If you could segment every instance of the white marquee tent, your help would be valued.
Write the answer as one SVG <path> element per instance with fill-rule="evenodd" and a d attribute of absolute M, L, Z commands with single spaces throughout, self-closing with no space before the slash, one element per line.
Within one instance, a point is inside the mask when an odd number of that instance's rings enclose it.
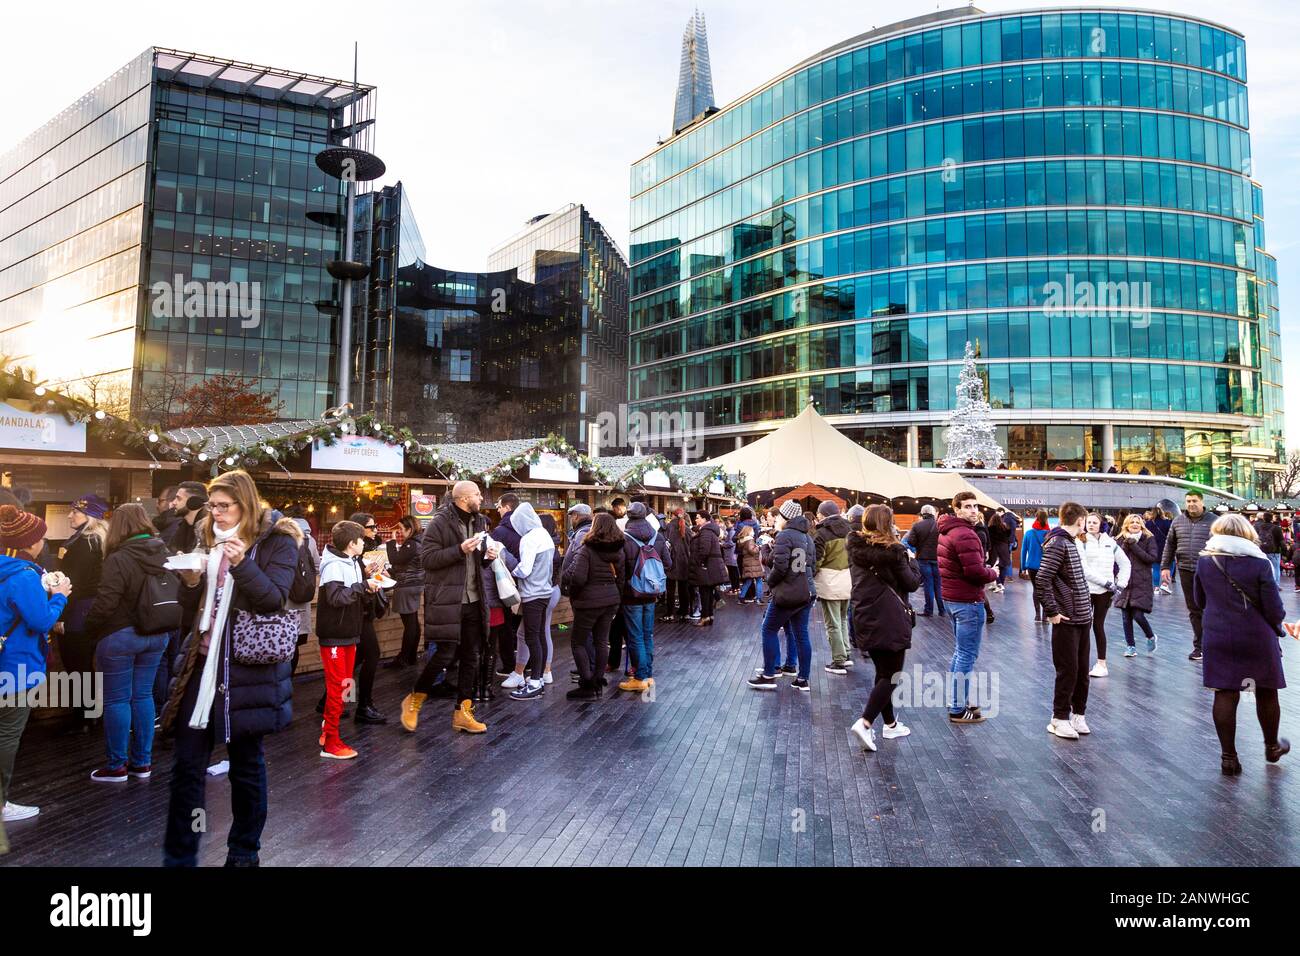
<path fill-rule="evenodd" d="M 997 507 L 998 503 L 965 480 L 958 472 L 939 469 L 907 468 L 888 461 L 860 446 L 827 423 L 810 403 L 799 415 L 764 437 L 705 464 L 722 468 L 729 474 L 744 473 L 747 493 L 792 488 L 811 482 L 829 489 L 837 488 L 878 495 L 887 499 L 911 498 L 948 500 L 959 491 L 973 491 L 983 507 Z"/>

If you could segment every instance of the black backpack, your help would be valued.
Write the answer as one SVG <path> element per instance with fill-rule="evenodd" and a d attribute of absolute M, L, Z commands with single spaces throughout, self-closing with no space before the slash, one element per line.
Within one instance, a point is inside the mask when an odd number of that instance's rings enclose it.
<path fill-rule="evenodd" d="M 177 630 L 181 628 L 182 610 L 179 600 L 180 582 L 176 574 L 169 570 L 164 569 L 157 573 L 146 572 L 136 604 L 135 628 L 139 634 L 152 635 Z"/>
<path fill-rule="evenodd" d="M 311 602 L 316 593 L 316 569 L 307 539 L 305 537 L 299 548 L 298 559 L 293 582 L 288 593 L 288 602 L 295 604 L 306 604 Z"/>

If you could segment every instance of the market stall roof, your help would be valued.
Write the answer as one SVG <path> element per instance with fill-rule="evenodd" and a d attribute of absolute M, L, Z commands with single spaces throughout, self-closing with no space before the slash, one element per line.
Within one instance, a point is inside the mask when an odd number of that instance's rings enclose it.
<path fill-rule="evenodd" d="M 546 441 L 542 438 L 526 438 L 509 440 L 450 444 L 433 446 L 440 458 L 451 462 L 463 472 L 472 475 L 482 474 L 512 459 L 537 449 Z"/>
<path fill-rule="evenodd" d="M 802 486 L 811 480 L 824 487 L 846 489 L 893 499 L 905 498 L 947 500 L 960 491 L 973 491 L 982 506 L 996 507 L 998 503 L 969 483 L 959 473 L 936 469 L 913 469 L 891 463 L 860 446 L 825 421 L 810 403 L 800 414 L 761 439 L 711 461 L 690 467 L 744 473 L 749 493 Z"/>
<path fill-rule="evenodd" d="M 242 447 L 259 443 L 268 439 L 296 436 L 307 432 L 321 424 L 317 421 L 298 420 L 260 424 L 190 427 L 173 429 L 166 432 L 166 437 L 179 444 L 205 443 L 214 448 Z"/>

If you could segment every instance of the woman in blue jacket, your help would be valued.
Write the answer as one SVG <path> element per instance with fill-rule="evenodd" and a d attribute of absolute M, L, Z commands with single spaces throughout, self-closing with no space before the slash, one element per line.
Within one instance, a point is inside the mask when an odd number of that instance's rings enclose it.
<path fill-rule="evenodd" d="M 9 793 L 15 756 L 30 713 L 26 694 L 45 680 L 49 633 L 64 611 L 72 586 L 61 574 L 57 584 L 48 591 L 42 581 L 43 571 L 36 561 L 44 546 L 47 528 L 43 520 L 12 505 L 2 505 L 0 509 L 0 801 L 3 805 L 3 822 L 13 822 L 35 816 L 39 808 L 4 802 L 5 795 Z M 0 846 L 4 846 L 4 833 L 0 828 Z"/>
<path fill-rule="evenodd" d="M 1024 532 L 1021 553 L 1021 565 L 1031 580 L 1031 591 L 1034 597 L 1035 622 L 1044 621 L 1041 604 L 1038 599 L 1037 591 L 1032 589 L 1032 583 L 1041 564 L 1043 547 L 1047 534 L 1050 529 L 1047 511 L 1039 509 L 1031 527 Z"/>

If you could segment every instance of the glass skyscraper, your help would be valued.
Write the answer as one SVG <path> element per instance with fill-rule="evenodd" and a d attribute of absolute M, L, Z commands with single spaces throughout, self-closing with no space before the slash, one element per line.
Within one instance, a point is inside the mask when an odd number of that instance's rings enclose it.
<path fill-rule="evenodd" d="M 423 439 L 439 441 L 499 440 L 557 433 L 577 448 L 587 449 L 587 423 L 602 411 L 615 412 L 626 399 L 628 268 L 624 254 L 582 205 L 571 204 L 553 214 L 534 217 L 525 229 L 488 255 L 488 272 L 451 271 L 428 264 L 407 195 L 401 184 L 372 193 L 359 217 L 361 242 L 370 244 L 371 272 L 362 316 L 363 408 L 410 429 Z"/>
<path fill-rule="evenodd" d="M 342 201 L 339 183 L 315 167 L 314 154 L 340 140 L 345 122 L 372 122 L 370 88 L 318 76 L 152 47 L 0 159 L 0 324 L 0 352 L 59 384 L 94 398 L 130 403 L 139 416 L 153 418 L 183 389 L 210 376 L 249 377 L 282 401 L 285 418 L 316 417 L 333 400 L 339 289 L 324 268 L 342 246 Z M 212 289 L 242 296 L 245 313 L 210 308 Z M 171 304 L 159 291 L 159 283 L 175 288 Z M 362 105 L 354 118 L 344 108 L 355 99 Z"/>
<path fill-rule="evenodd" d="M 629 398 L 634 411 L 703 414 L 707 453 L 716 454 L 770 430 L 811 400 L 837 427 L 892 460 L 930 465 L 943 456 L 943 430 L 967 340 L 974 344 L 1007 455 L 1025 468 L 1100 466 L 1183 476 L 1249 495 L 1262 493 L 1283 446 L 1275 264 L 1264 250 L 1262 195 L 1251 175 L 1245 48 L 1239 33 L 1194 17 L 1076 9 L 1003 15 L 967 9 L 931 14 L 854 37 L 810 58 L 666 142 L 631 168 L 632 284 Z"/>

